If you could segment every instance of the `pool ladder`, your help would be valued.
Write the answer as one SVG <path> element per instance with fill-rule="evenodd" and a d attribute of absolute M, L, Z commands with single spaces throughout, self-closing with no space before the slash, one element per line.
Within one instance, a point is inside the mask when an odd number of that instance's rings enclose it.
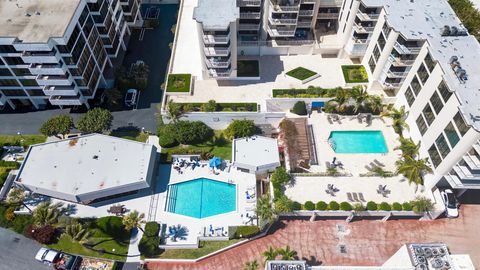
<path fill-rule="evenodd" d="M 176 203 L 176 196 L 178 188 L 176 185 L 170 185 L 168 189 L 167 196 L 166 212 L 174 212 Z"/>

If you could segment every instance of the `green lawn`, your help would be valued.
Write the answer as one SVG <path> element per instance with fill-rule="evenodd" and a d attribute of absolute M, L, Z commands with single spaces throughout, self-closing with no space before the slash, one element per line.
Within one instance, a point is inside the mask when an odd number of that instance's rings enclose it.
<path fill-rule="evenodd" d="M 165 161 L 167 162 L 171 162 L 171 154 L 199 154 L 203 152 L 208 152 L 216 156 L 221 158 L 230 160 L 232 155 L 232 142 L 224 137 L 221 130 L 216 130 L 215 134 L 213 139 L 207 142 L 201 144 L 191 145 L 180 145 L 175 147 L 169 148 L 162 148 L 162 153 L 166 154 Z"/>
<path fill-rule="evenodd" d="M 359 83 L 368 82 L 368 75 L 364 66 L 362 65 L 343 65 L 341 66 L 344 78 L 346 83 Z"/>
<path fill-rule="evenodd" d="M 166 250 L 158 257 L 164 259 L 168 258 L 169 259 L 196 259 L 231 245 L 244 239 L 231 239 L 233 240 L 221 241 L 200 241 L 198 249 L 172 249 Z"/>
<path fill-rule="evenodd" d="M 237 63 L 237 76 L 240 77 L 259 77 L 259 64 L 258 60 L 238 60 Z"/>
<path fill-rule="evenodd" d="M 35 144 L 42 143 L 46 141 L 46 137 L 42 135 L 8 135 L 4 136 L 0 136 L 0 147 L 4 146 L 5 145 L 22 145 L 26 147 L 31 146 L 29 145 Z"/>
<path fill-rule="evenodd" d="M 311 77 L 317 74 L 316 72 L 312 71 L 302 67 L 298 67 L 286 73 L 286 75 L 287 75 L 302 81 Z"/>
<path fill-rule="evenodd" d="M 190 90 L 191 78 L 191 74 L 169 74 L 168 77 L 167 88 L 167 92 L 189 92 Z"/>
<path fill-rule="evenodd" d="M 109 136 L 113 136 L 122 138 L 136 141 L 145 143 L 148 137 L 148 134 L 142 132 L 137 130 L 123 130 L 119 131 L 112 131 Z"/>

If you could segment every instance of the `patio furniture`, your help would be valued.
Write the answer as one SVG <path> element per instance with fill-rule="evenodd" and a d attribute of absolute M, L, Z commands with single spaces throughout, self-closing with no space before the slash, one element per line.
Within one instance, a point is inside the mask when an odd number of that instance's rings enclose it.
<path fill-rule="evenodd" d="M 347 195 L 348 200 L 352 202 L 354 201 L 351 193 L 348 192 Z"/>
<path fill-rule="evenodd" d="M 113 214 L 117 216 L 119 216 L 123 215 L 126 211 L 124 205 L 113 205 L 115 206 L 111 206 L 107 211 L 108 213 Z"/>
<path fill-rule="evenodd" d="M 385 164 L 382 163 L 376 159 L 375 158 L 373 162 L 380 167 L 385 167 Z"/>
<path fill-rule="evenodd" d="M 358 197 L 357 193 L 353 193 L 353 195 L 352 193 L 354 201 L 359 202 L 360 201 Z"/>
<path fill-rule="evenodd" d="M 366 202 L 365 197 L 364 199 L 363 193 L 358 193 L 358 194 L 360 201 L 365 202 Z"/>

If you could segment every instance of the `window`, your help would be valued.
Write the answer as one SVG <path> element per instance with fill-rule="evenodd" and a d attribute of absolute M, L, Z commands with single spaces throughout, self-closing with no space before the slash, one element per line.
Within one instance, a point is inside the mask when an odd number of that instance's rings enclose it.
<path fill-rule="evenodd" d="M 450 151 L 450 149 L 444 136 L 442 132 L 437 138 L 435 141 L 435 142 L 440 153 L 443 158 L 447 158 L 446 157 Z"/>
<path fill-rule="evenodd" d="M 17 81 L 18 80 L 13 79 L 0 79 L 0 86 L 19 86 L 19 85 Z"/>
<path fill-rule="evenodd" d="M 447 103 L 448 100 L 452 94 L 448 88 L 445 82 L 442 80 L 439 85 L 438 88 L 439 91 L 441 96 L 442 96 L 444 103 Z"/>
<path fill-rule="evenodd" d="M 26 93 L 22 90 L 4 90 L 6 89 L 2 90 L 3 94 L 6 96 L 26 96 Z"/>
<path fill-rule="evenodd" d="M 408 104 L 410 106 L 414 103 L 415 99 L 415 98 L 412 91 L 410 87 L 408 87 L 405 92 L 405 96 Z"/>
<path fill-rule="evenodd" d="M 11 72 L 10 73 L 9 69 L 2 68 L 1 70 L 0 68 L 0 77 L 3 77 L 1 76 L 6 77 L 13 76 Z"/>
<path fill-rule="evenodd" d="M 388 36 L 391 30 L 391 28 L 385 23 L 383 26 L 382 30 L 385 35 L 385 37 L 389 37 Z"/>
<path fill-rule="evenodd" d="M 16 51 L 14 47 L 15 46 L 10 45 L 0 45 L 0 53 L 16 53 Z"/>
<path fill-rule="evenodd" d="M 16 74 L 14 75 L 23 76 L 27 76 L 32 75 L 29 69 L 12 69 L 12 71 Z"/>
<path fill-rule="evenodd" d="M 440 164 L 442 160 L 438 151 L 435 146 L 435 144 L 432 144 L 428 151 L 430 158 L 434 166 L 435 167 L 436 167 Z"/>
<path fill-rule="evenodd" d="M 429 75 L 426 69 L 424 64 L 421 64 L 421 65 L 418 70 L 417 72 L 418 76 L 420 79 L 423 85 L 425 84 L 428 79 Z"/>
<path fill-rule="evenodd" d="M 21 59 L 23 58 L 17 57 L 4 57 L 5 62 L 9 65 L 20 65 L 25 64 L 23 60 Z"/>
<path fill-rule="evenodd" d="M 468 132 L 469 128 L 466 124 L 459 112 L 454 116 L 454 121 L 461 135 L 463 136 Z"/>
<path fill-rule="evenodd" d="M 368 64 L 369 64 L 370 69 L 371 73 L 373 73 L 375 69 L 376 66 L 375 61 L 373 58 L 373 55 L 369 60 Z"/>
<path fill-rule="evenodd" d="M 427 125 L 422 115 L 420 114 L 416 121 L 417 127 L 418 127 L 421 134 L 423 136 L 427 130 Z"/>
<path fill-rule="evenodd" d="M 378 46 L 375 46 L 373 53 L 373 55 L 376 61 L 378 61 L 378 60 L 380 56 L 380 50 Z"/>
<path fill-rule="evenodd" d="M 383 34 L 382 32 L 379 36 L 378 41 L 378 45 L 379 45 L 381 50 L 383 50 L 386 43 L 385 36 L 384 38 Z"/>
<path fill-rule="evenodd" d="M 443 104 L 440 98 L 440 97 L 436 91 L 435 91 L 432 96 L 430 100 L 431 103 L 436 114 L 438 115 L 442 109 L 443 108 Z"/>
<path fill-rule="evenodd" d="M 45 96 L 44 92 L 42 90 L 38 89 L 29 89 L 27 90 L 26 90 L 29 96 Z"/>
<path fill-rule="evenodd" d="M 436 63 L 434 61 L 429 53 L 428 52 L 424 60 L 427 67 L 430 73 L 432 72 L 434 68 Z"/>
<path fill-rule="evenodd" d="M 447 126 L 444 131 L 447 138 L 452 148 L 458 143 L 460 139 L 455 128 L 453 123 L 451 121 Z"/>
<path fill-rule="evenodd" d="M 435 116 L 429 103 L 427 103 L 423 111 L 423 114 L 426 120 L 428 125 L 431 125 L 435 119 Z"/>
<path fill-rule="evenodd" d="M 411 83 L 410 86 L 415 94 L 417 97 L 422 87 L 419 82 L 417 76 L 413 76 L 415 77 L 413 78 Z"/>
<path fill-rule="evenodd" d="M 21 82 L 23 86 L 38 86 L 38 85 L 35 79 L 20 79 L 20 83 Z"/>

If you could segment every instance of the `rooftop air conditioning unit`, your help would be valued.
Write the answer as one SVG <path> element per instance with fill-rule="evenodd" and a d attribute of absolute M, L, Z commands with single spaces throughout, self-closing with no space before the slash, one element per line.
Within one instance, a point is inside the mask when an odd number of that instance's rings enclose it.
<path fill-rule="evenodd" d="M 449 26 L 447 25 L 446 24 L 443 28 L 441 35 L 442 36 L 448 36 L 450 35 L 450 31 L 451 31 Z"/>

